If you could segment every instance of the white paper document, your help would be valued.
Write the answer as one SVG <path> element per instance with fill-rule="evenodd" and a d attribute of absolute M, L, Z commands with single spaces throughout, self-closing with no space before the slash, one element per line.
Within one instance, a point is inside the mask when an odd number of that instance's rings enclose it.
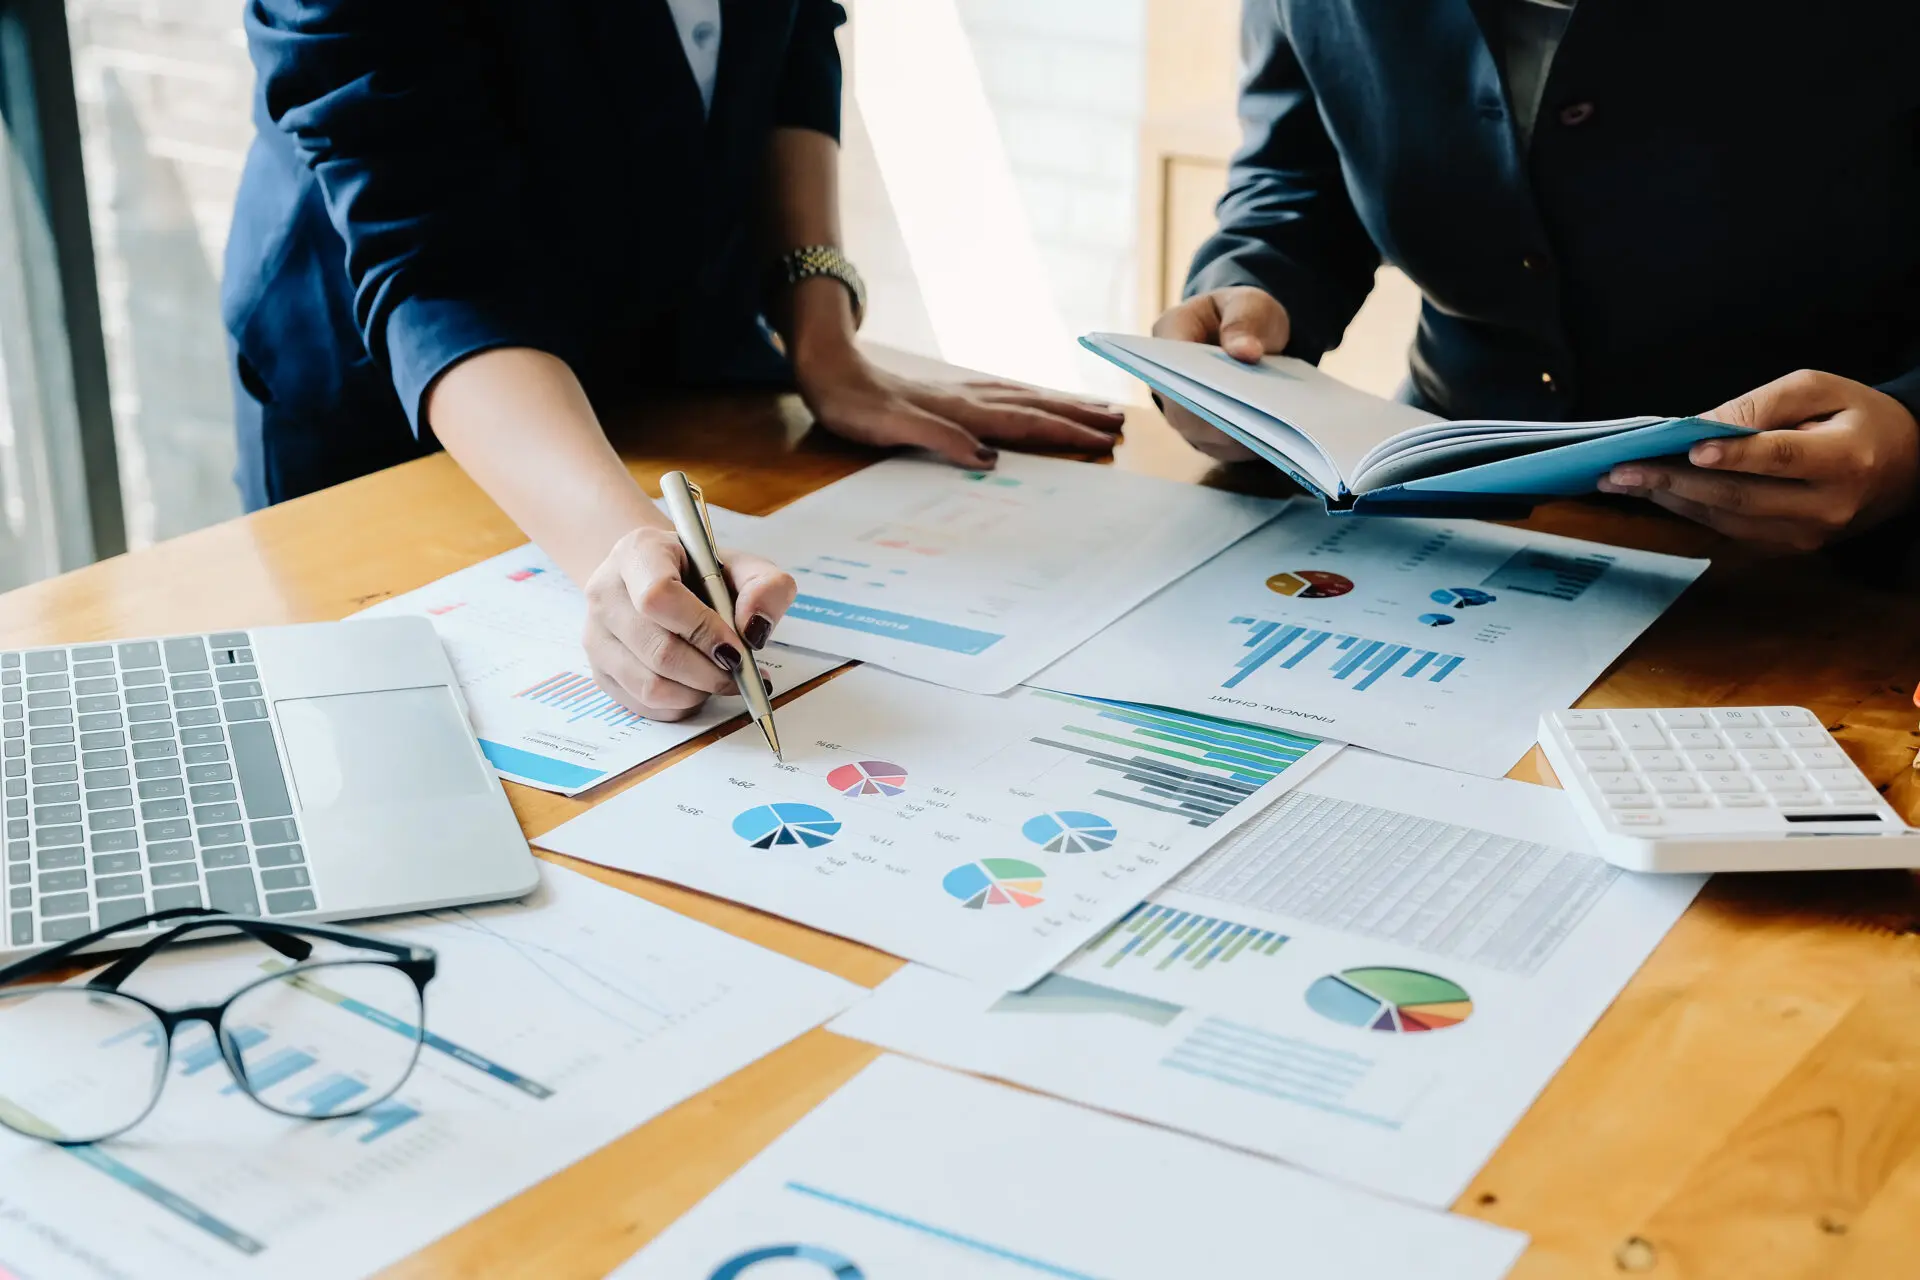
<path fill-rule="evenodd" d="M 1559 791 L 1516 782 L 1483 780 L 1349 749 L 1034 988 L 1016 996 L 909 966 L 831 1026 L 834 1031 L 1284 1159 L 1309 1170 L 1430 1206 L 1455 1200 L 1691 901 L 1703 877 L 1633 877 L 1591 856 L 1578 820 Z"/>
<path fill-rule="evenodd" d="M 1026 679 L 1160 588 L 1271 519 L 1284 502 L 1238 495 L 1085 463 L 1003 452 L 995 472 L 967 472 L 924 459 L 890 458 L 804 497 L 760 522 L 745 535 L 745 544 L 787 567 L 796 576 L 800 593 L 781 629 L 789 643 L 873 662 L 905 674 L 974 692 L 999 693 Z"/>
<path fill-rule="evenodd" d="M 1009 990 L 1034 981 L 1336 750 L 1302 735 L 1022 688 L 998 697 L 963 693 L 862 666 L 786 704 L 778 715 L 786 762 L 776 762 L 751 725 L 536 839 L 542 848 L 683 884 Z"/>
<path fill-rule="evenodd" d="M 1527 1246 L 1522 1233 L 1380 1200 L 1237 1152 L 900 1059 L 884 1056 L 852 1080 L 617 1272 L 618 1280 L 1043 1280 L 1164 1280 L 1168 1277 L 1307 1277 L 1324 1280 L 1491 1280 L 1506 1274 Z"/>
<path fill-rule="evenodd" d="M 645 718 L 618 703 L 596 685 L 581 644 L 587 604 L 579 588 L 538 548 L 530 543 L 360 612 L 356 617 L 419 615 L 430 619 L 449 655 L 483 751 L 503 779 L 571 796 L 603 782 L 742 713 L 743 703 L 736 695 L 714 697 L 697 715 L 671 724 Z M 772 678 L 772 693 L 781 693 L 843 664 L 843 660 L 774 644 L 754 656 Z M 722 544 L 735 544 L 751 518 L 712 508 L 713 521 Z"/>
<path fill-rule="evenodd" d="M 358 1115 L 319 1123 L 274 1115 L 238 1093 L 203 1023 L 180 1031 L 159 1108 L 122 1139 L 66 1150 L 0 1131 L 0 1273 L 36 1280 L 225 1280 L 350 1280 L 391 1264 L 806 1031 L 848 1004 L 862 989 L 564 869 L 546 866 L 544 889 L 526 904 L 435 913 L 379 924 L 374 932 L 435 948 L 439 972 L 427 990 L 427 1038 L 412 1076 L 393 1097 Z M 126 987 L 165 1006 L 217 1003 L 282 960 L 250 942 L 149 963 Z M 360 1082 L 317 1066 L 308 1046 L 289 1040 L 259 1060 L 256 1084 L 310 1082 L 297 1098 L 349 1097 Z M 227 1036 L 266 1052 L 276 1028 L 250 1023 L 226 1027 Z M 354 1007 L 320 984 L 314 998 Z"/>
<path fill-rule="evenodd" d="M 1473 522 L 1330 517 L 1297 503 L 1274 522 L 1178 581 L 1029 682 L 1045 688 L 1170 706 L 1294 729 L 1428 763 L 1494 777 L 1504 774 L 1536 741 L 1539 715 L 1569 706 L 1704 570 L 1708 563 Z"/>

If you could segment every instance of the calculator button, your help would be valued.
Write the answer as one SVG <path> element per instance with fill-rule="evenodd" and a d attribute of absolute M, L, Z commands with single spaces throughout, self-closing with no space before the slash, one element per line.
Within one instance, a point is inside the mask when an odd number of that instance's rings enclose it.
<path fill-rule="evenodd" d="M 1566 737 L 1570 745 L 1577 749 L 1614 750 L 1618 748 L 1612 735 L 1602 730 L 1580 729 L 1568 730 Z"/>
<path fill-rule="evenodd" d="M 1858 771 L 1851 768 L 1814 769 L 1810 775 L 1814 786 L 1827 791 L 1844 791 L 1857 788 L 1863 776 Z"/>
<path fill-rule="evenodd" d="M 1616 810 L 1637 810 L 1653 808 L 1656 802 L 1652 797 L 1641 793 L 1633 794 L 1611 794 L 1606 797 L 1608 808 Z"/>
<path fill-rule="evenodd" d="M 1714 749 L 1695 749 L 1685 753 L 1686 757 L 1693 768 L 1705 771 L 1729 771 L 1739 769 L 1739 764 L 1735 756 L 1729 751 Z"/>
<path fill-rule="evenodd" d="M 1708 727 L 1708 722 L 1704 712 L 1693 710 L 1676 710 L 1656 712 L 1657 719 L 1669 730 L 1680 729 L 1696 729 Z"/>
<path fill-rule="evenodd" d="M 1612 712 L 1608 717 L 1613 729 L 1629 748 L 1643 748 L 1660 749 L 1668 745 L 1664 732 L 1647 714 L 1640 712 Z"/>
<path fill-rule="evenodd" d="M 1877 808 L 1881 798 L 1878 792 L 1864 789 L 1829 791 L 1827 798 L 1833 805 L 1854 807 Z"/>
<path fill-rule="evenodd" d="M 1733 808 L 1766 807 L 1769 801 L 1764 795 L 1751 791 L 1719 793 L 1716 798 L 1723 807 Z"/>
<path fill-rule="evenodd" d="M 1661 802 L 1665 807 L 1677 809 L 1702 809 L 1710 807 L 1711 801 L 1708 796 L 1697 794 L 1670 794 L 1661 796 Z"/>
<path fill-rule="evenodd" d="M 1740 751 L 1739 756 L 1746 768 L 1758 771 L 1773 771 L 1790 770 L 1794 767 L 1792 759 L 1786 752 L 1768 749 L 1762 750 Z"/>
<path fill-rule="evenodd" d="M 1801 765 L 1811 769 L 1830 769 L 1850 767 L 1852 762 L 1843 750 L 1832 747 L 1800 749 L 1796 754 Z"/>
<path fill-rule="evenodd" d="M 1756 780 L 1760 786 L 1770 793 L 1779 794 L 1801 793 L 1809 790 L 1808 782 L 1805 776 L 1793 771 L 1766 771 L 1756 774 Z"/>
<path fill-rule="evenodd" d="M 1779 746 L 1779 740 L 1774 734 L 1763 728 L 1748 727 L 1724 729 L 1728 740 L 1735 748 L 1759 749 Z"/>
<path fill-rule="evenodd" d="M 1671 735 L 1674 743 L 1683 748 L 1721 748 L 1727 745 L 1719 733 L 1709 727 L 1696 729 L 1675 729 Z"/>
<path fill-rule="evenodd" d="M 1698 791 L 1698 787 L 1691 775 L 1683 773 L 1659 773 L 1650 775 L 1649 781 L 1655 791 L 1665 794 L 1690 793 Z"/>
<path fill-rule="evenodd" d="M 1764 709 L 1764 717 L 1767 724 L 1777 728 L 1800 727 L 1812 726 L 1817 723 L 1811 713 L 1804 708 L 1794 707 L 1776 707 Z"/>
<path fill-rule="evenodd" d="M 1619 772 L 1628 770 L 1632 767 L 1624 754 L 1610 751 L 1581 751 L 1580 756 L 1583 767 L 1592 772 Z"/>
<path fill-rule="evenodd" d="M 1710 791 L 1722 794 L 1729 793 L 1750 792 L 1754 789 L 1748 777 L 1743 773 L 1735 771 L 1714 771 L 1702 773 L 1701 778 Z"/>
<path fill-rule="evenodd" d="M 1567 729 L 1603 729 L 1607 726 L 1604 717 L 1600 712 L 1568 710 L 1558 714 L 1557 719 Z"/>
<path fill-rule="evenodd" d="M 1819 747 L 1831 745 L 1833 740 L 1822 727 L 1795 727 L 1779 729 L 1778 737 L 1789 746 Z"/>
<path fill-rule="evenodd" d="M 1718 726 L 1727 729 L 1761 727 L 1766 723 L 1757 709 L 1743 708 L 1723 708 L 1711 710 L 1707 713 L 1711 721 Z"/>
<path fill-rule="evenodd" d="M 1615 822 L 1622 827 L 1648 827 L 1661 825 L 1662 821 L 1661 815 L 1649 812 L 1629 812 L 1615 815 Z"/>
<path fill-rule="evenodd" d="M 1651 773 L 1676 772 L 1685 770 L 1686 764 L 1680 753 L 1669 751 L 1640 751 L 1634 753 L 1634 762 L 1640 770 Z"/>
<path fill-rule="evenodd" d="M 1774 797 L 1781 813 L 1787 814 L 1811 812 L 1825 812 L 1825 799 L 1814 792 L 1806 794 Z"/>
<path fill-rule="evenodd" d="M 1630 773 L 1600 773 L 1592 775 L 1592 780 L 1596 788 L 1605 794 L 1615 795 L 1640 793 L 1644 790 L 1637 776 Z"/>

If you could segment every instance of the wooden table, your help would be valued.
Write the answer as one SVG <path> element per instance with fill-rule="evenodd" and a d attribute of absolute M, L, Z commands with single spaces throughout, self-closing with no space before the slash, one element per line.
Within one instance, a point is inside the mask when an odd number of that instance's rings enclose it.
<path fill-rule="evenodd" d="M 1456 1205 L 1457 1211 L 1532 1234 L 1519 1276 L 1796 1277 L 1920 1276 L 1920 894 L 1904 873 L 1723 877 L 1710 885 Z M 1920 740 L 1909 692 L 1920 673 L 1920 599 L 1850 584 L 1823 559 L 1766 557 L 1642 508 L 1565 503 L 1541 510 L 1529 526 L 1638 548 L 1717 557 L 1714 567 L 1593 689 L 1587 706 L 1803 703 L 1813 708 L 1911 821 L 1920 805 L 1910 761 Z M 0 597 L 0 643 L 18 645 L 337 618 L 521 543 L 524 539 L 448 459 L 436 456 Z M 395 1267 L 391 1277 L 598 1277 L 626 1258 L 870 1061 L 877 1050 L 818 1029 Z M 683 467 L 722 505 L 763 514 L 870 459 L 814 432 L 794 402 L 738 396 L 666 405 L 626 425 L 621 448 L 650 489 L 659 472 Z M 793 958 L 871 986 L 900 963 L 865 947 L 658 882 L 553 859 Z M 1220 480 L 1147 411 L 1133 415 L 1119 464 L 1188 479 Z M 530 836 L 573 816 L 590 803 L 508 786 L 515 809 Z M 1551 781 L 1536 752 L 1514 776 Z"/>

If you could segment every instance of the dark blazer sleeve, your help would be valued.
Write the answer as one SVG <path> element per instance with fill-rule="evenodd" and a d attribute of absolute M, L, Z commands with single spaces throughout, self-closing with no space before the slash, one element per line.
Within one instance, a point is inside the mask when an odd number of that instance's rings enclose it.
<path fill-rule="evenodd" d="M 372 358 L 389 372 L 414 429 L 421 430 L 424 395 L 435 378 L 455 362 L 488 348 L 518 344 L 554 349 L 539 323 L 520 237 L 518 152 L 487 105 L 499 100 L 485 43 L 461 0 L 249 0 L 244 25 L 266 113 L 288 135 L 319 186 L 330 220 L 345 243 L 355 322 Z"/>
<path fill-rule="evenodd" d="M 1920 366 L 1886 382 L 1879 384 L 1878 389 L 1898 400 L 1920 421 Z"/>
<path fill-rule="evenodd" d="M 775 125 L 808 129 L 839 138 L 841 114 L 842 68 L 834 32 L 847 20 L 843 7 L 832 0 L 798 0 L 775 106 Z"/>
<path fill-rule="evenodd" d="M 1314 94 L 1285 34 L 1273 0 L 1245 0 L 1242 18 L 1242 60 L 1245 73 L 1238 102 L 1244 141 L 1230 164 L 1228 188 L 1218 207 L 1219 229 L 1197 251 L 1187 285 L 1187 296 L 1233 285 L 1255 285 L 1276 296 L 1288 310 L 1293 328 L 1288 353 L 1311 361 L 1336 344 L 1371 289 L 1380 258 L 1348 195 L 1335 146 L 1324 129 Z"/>

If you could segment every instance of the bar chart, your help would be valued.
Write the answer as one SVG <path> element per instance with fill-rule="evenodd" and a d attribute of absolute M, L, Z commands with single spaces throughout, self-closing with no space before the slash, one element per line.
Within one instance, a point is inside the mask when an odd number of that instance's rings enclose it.
<path fill-rule="evenodd" d="M 1165 971 L 1177 964 L 1198 973 L 1212 966 L 1229 964 L 1242 955 L 1272 957 L 1289 941 L 1285 934 L 1152 902 L 1143 902 L 1084 948 L 1084 954 L 1103 957 L 1101 968 L 1113 969 L 1129 962 Z"/>
<path fill-rule="evenodd" d="M 1206 827 L 1279 775 L 1319 743 L 1312 737 L 1203 715 L 1141 705 L 1035 690 L 1036 694 L 1080 712 L 1061 726 L 1058 736 L 1036 736 L 1031 743 L 1076 755 L 1093 767 L 1114 774 L 1114 786 L 1096 791 L 1103 798 L 1188 818 L 1193 826 Z"/>
<path fill-rule="evenodd" d="M 1235 616 L 1230 623 L 1248 628 L 1247 651 L 1220 687 L 1232 690 L 1277 660 L 1277 669 L 1296 669 L 1316 652 L 1329 659 L 1327 669 L 1335 680 L 1349 683 L 1354 692 L 1366 692 L 1387 675 L 1396 674 L 1405 679 L 1423 678 L 1430 683 L 1442 683 L 1464 662 L 1462 656 L 1405 644 L 1247 616 Z"/>
<path fill-rule="evenodd" d="M 644 722 L 643 717 L 618 703 L 602 690 L 591 676 L 574 670 L 555 674 L 512 695 L 516 698 L 552 707 L 567 713 L 569 724 L 589 720 L 615 726 L 627 726 Z"/>

